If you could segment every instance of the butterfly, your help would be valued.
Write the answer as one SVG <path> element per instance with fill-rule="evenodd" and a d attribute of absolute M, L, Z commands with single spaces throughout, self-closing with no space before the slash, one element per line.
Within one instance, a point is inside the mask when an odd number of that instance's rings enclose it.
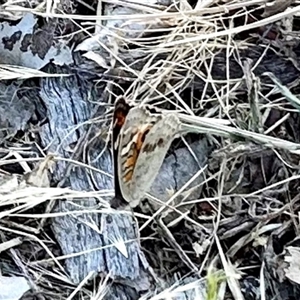
<path fill-rule="evenodd" d="M 136 207 L 144 197 L 149 190 L 158 173 L 169 148 L 172 142 L 179 134 L 181 126 L 181 122 L 175 113 L 165 113 L 153 107 L 146 105 L 135 106 L 128 103 L 124 97 L 119 97 L 116 101 L 113 116 L 112 142 L 114 165 L 115 197 L 111 203 L 112 208 L 116 208 L 120 206 L 128 205 L 132 208 Z"/>

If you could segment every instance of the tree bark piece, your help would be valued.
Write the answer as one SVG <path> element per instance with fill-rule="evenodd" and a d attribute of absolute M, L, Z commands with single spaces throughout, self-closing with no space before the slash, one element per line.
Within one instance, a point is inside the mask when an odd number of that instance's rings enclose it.
<path fill-rule="evenodd" d="M 133 225 L 132 217 L 130 215 L 104 214 L 94 213 L 95 209 L 101 207 L 96 199 L 87 198 L 69 201 L 61 199 L 55 208 L 55 212 L 65 212 L 64 216 L 56 217 L 51 226 L 64 255 L 72 255 L 64 261 L 72 282 L 77 283 L 82 280 L 91 272 L 102 273 L 105 277 L 108 273 L 113 280 L 121 283 L 131 289 L 132 287 L 137 291 L 148 290 L 150 286 L 150 278 L 149 267 L 140 247 Z M 41 114 L 44 114 L 48 121 L 39 132 L 43 147 L 48 147 L 48 152 L 67 158 L 81 161 L 85 153 L 91 166 L 104 172 L 96 172 L 82 166 L 70 165 L 64 161 L 58 161 L 53 173 L 53 179 L 61 185 L 70 187 L 74 190 L 108 190 L 113 188 L 112 173 L 112 161 L 110 153 L 107 149 L 100 155 L 105 145 L 101 139 L 95 137 L 99 132 L 99 124 L 86 126 L 82 124 L 93 117 L 92 112 L 98 109 L 94 103 L 100 98 L 90 84 L 85 83 L 75 76 L 65 78 L 47 78 L 41 80 L 40 98 L 36 100 L 40 107 Z M 107 247 L 118 239 L 123 240 L 127 248 L 128 258 L 113 246 Z M 72 214 L 72 210 L 91 210 L 91 213 Z M 89 95 L 93 95 L 94 99 L 87 101 Z M 75 154 L 71 153 L 72 148 L 77 150 Z M 110 200 L 108 196 L 103 200 Z M 106 130 L 108 124 L 104 124 Z"/>

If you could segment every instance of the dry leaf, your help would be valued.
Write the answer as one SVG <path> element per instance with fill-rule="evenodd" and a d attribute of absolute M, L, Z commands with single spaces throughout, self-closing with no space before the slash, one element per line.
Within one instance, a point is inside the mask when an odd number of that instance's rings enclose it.
<path fill-rule="evenodd" d="M 52 155 L 48 155 L 45 159 L 45 160 L 40 163 L 33 171 L 29 173 L 24 176 L 26 183 L 37 187 L 49 187 L 50 183 L 48 175 L 48 170 L 53 162 L 53 157 Z"/>
<path fill-rule="evenodd" d="M 261 16 L 265 18 L 274 15 L 277 13 L 285 11 L 292 3 L 295 0 L 274 0 L 274 1 L 270 3 L 266 3 L 265 9 L 263 14 Z"/>
<path fill-rule="evenodd" d="M 26 13 L 22 19 L 15 25 L 12 25 L 8 22 L 1 22 L 0 43 L 0 51 L 1 63 L 2 63 L 36 69 L 40 69 L 51 61 L 55 64 L 60 65 L 69 64 L 73 63 L 72 54 L 70 48 L 66 45 L 64 41 L 53 41 L 53 43 L 41 43 L 47 40 L 47 36 L 34 28 L 37 26 L 38 19 L 32 14 Z M 39 50 L 39 54 L 34 52 L 34 47 Z M 37 45 L 33 45 L 35 41 Z M 28 40 L 30 36 L 31 40 Z"/>
<path fill-rule="evenodd" d="M 24 293 L 30 289 L 29 285 L 24 277 L 8 277 L 0 276 L 0 300 L 18 300 L 22 297 Z"/>
<path fill-rule="evenodd" d="M 82 55 L 85 57 L 88 59 L 89 59 L 95 62 L 101 67 L 106 69 L 110 69 L 110 68 L 103 57 L 99 54 L 94 52 L 95 51 L 89 51 Z"/>
<path fill-rule="evenodd" d="M 289 263 L 288 264 L 288 267 L 284 270 L 285 272 L 286 277 L 290 280 L 296 283 L 300 284 L 300 248 L 298 247 L 293 247 L 291 246 L 286 248 L 288 253 L 284 258 L 285 262 Z"/>
<path fill-rule="evenodd" d="M 5 174 L 0 174 L 0 194 L 12 192 L 12 191 L 17 189 L 19 185 L 18 180 L 18 176 L 15 174 L 11 175 Z"/>

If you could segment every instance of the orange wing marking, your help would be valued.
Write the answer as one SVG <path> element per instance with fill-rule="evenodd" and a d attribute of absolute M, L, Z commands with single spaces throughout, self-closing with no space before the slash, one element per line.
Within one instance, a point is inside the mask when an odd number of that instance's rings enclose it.
<path fill-rule="evenodd" d="M 143 145 L 145 138 L 149 131 L 153 126 L 154 125 L 148 125 L 147 127 L 143 128 L 144 130 L 136 133 L 133 138 L 130 146 L 130 150 L 127 152 L 129 155 L 125 161 L 124 166 L 124 174 L 123 178 L 124 182 L 128 182 L 131 181 L 136 163 L 140 152 L 143 146 Z"/>

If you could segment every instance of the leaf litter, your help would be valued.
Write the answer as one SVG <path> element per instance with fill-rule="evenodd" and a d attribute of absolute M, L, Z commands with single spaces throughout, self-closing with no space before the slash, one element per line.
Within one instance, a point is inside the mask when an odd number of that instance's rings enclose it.
<path fill-rule="evenodd" d="M 299 153 L 300 149 L 298 67 L 300 50 L 298 45 L 299 1 L 221 1 L 154 1 L 150 2 L 110 1 L 95 3 L 91 1 L 30 1 L 4 1 L 1 8 L 1 52 L 0 142 L 0 194 L 0 286 L 0 299 L 32 299 L 36 296 L 46 299 L 115 299 L 116 295 L 129 299 L 271 299 L 298 299 L 300 294 L 299 285 Z M 134 213 L 137 226 L 129 235 L 139 239 L 139 243 L 129 245 L 131 241 L 123 239 L 133 220 L 128 212 L 118 215 L 110 209 L 108 203 L 112 193 L 112 160 L 104 155 L 111 121 L 109 112 L 115 96 L 121 94 L 137 102 L 153 104 L 163 109 L 178 113 L 185 137 L 175 141 L 158 178 L 161 185 L 155 185 Z M 191 161 L 198 169 L 180 167 L 178 155 L 194 157 Z M 71 251 L 63 240 L 63 232 L 76 240 L 78 245 Z M 103 249 L 100 261 L 95 248 L 99 240 L 98 248 L 116 248 L 115 253 Z M 122 259 L 131 261 L 132 271 L 123 269 Z M 93 143 L 100 138 L 103 151 L 98 153 Z M 60 217 L 73 222 L 63 226 L 55 223 Z M 84 257 L 77 269 L 71 264 L 77 257 Z M 103 161 L 99 168 L 94 166 L 95 155 Z M 50 102 L 59 97 L 63 100 L 60 104 Z M 69 133 L 56 139 L 57 132 Z M 88 185 L 82 185 L 81 178 L 87 178 Z M 75 74 L 77 81 L 65 79 Z M 62 202 L 66 203 L 61 210 L 57 209 Z M 55 119 L 54 112 L 63 117 Z M 192 143 L 200 143 L 192 149 Z"/>

